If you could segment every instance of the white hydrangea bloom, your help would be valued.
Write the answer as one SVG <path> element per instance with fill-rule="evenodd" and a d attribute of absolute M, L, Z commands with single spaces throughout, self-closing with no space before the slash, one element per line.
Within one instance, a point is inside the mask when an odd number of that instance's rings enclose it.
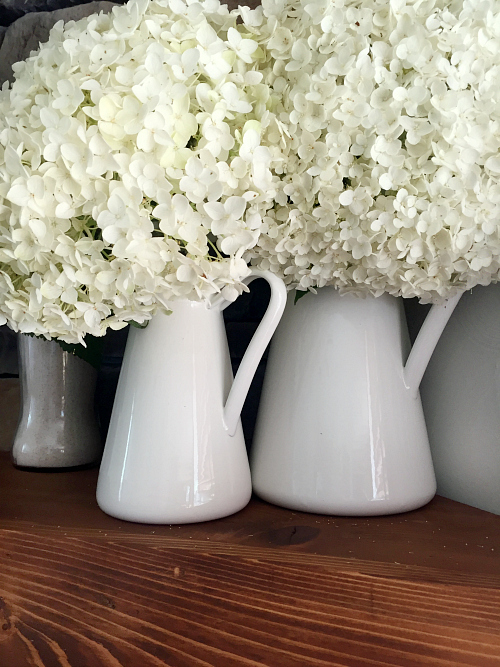
<path fill-rule="evenodd" d="M 15 330 L 82 343 L 85 334 L 102 335 L 108 326 L 120 329 L 128 320 L 148 321 L 160 303 L 174 303 L 176 298 L 205 299 L 220 292 L 232 300 L 245 288 L 241 281 L 250 272 L 241 254 L 256 244 L 267 211 L 272 208 L 279 178 L 273 175 L 272 137 L 280 132 L 268 83 L 264 54 L 250 32 L 238 20 L 239 12 L 231 12 L 217 0 L 131 0 L 126 6 L 115 7 L 110 15 L 96 15 L 53 28 L 48 42 L 24 62 L 15 65 L 16 81 L 0 93 L 0 323 L 7 321 Z"/>
<path fill-rule="evenodd" d="M 242 11 L 243 22 L 266 58 L 260 61 L 271 96 L 269 105 L 280 121 L 269 134 L 272 168 L 280 180 L 275 206 L 267 211 L 258 243 L 243 255 L 258 267 L 271 270 L 282 276 L 291 288 L 312 289 L 330 284 L 341 290 L 393 294 L 435 302 L 465 288 L 499 279 L 500 260 L 500 3 L 496 0 L 418 0 L 263 0 L 262 9 Z M 239 156 L 250 153 L 244 141 Z"/>

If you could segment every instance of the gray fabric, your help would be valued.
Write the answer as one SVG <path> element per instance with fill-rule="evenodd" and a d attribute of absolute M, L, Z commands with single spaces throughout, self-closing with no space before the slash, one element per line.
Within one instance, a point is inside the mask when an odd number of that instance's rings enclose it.
<path fill-rule="evenodd" d="M 6 80 L 13 80 L 12 64 L 28 58 L 29 54 L 38 48 L 40 43 L 47 41 L 51 29 L 55 23 L 61 20 L 65 21 L 78 20 L 93 13 L 104 11 L 109 12 L 116 3 L 105 1 L 98 1 L 49 12 L 35 12 L 27 14 L 13 23 L 6 31 L 0 47 L 0 85 Z"/>
<path fill-rule="evenodd" d="M 22 16 L 29 13 L 47 11 L 51 12 L 57 10 L 65 8 L 70 8 L 90 1 L 88 0 L 0 0 L 0 26 L 7 26 L 11 24 L 16 20 Z"/>

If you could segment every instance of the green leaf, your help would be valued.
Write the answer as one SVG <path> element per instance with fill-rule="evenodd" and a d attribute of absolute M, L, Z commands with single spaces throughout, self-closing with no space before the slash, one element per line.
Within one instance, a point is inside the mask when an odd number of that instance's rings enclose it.
<path fill-rule="evenodd" d="M 52 341 L 57 343 L 62 349 L 62 350 L 80 358 L 90 364 L 97 370 L 100 368 L 104 346 L 104 337 L 95 337 L 89 334 L 85 336 L 86 347 L 80 344 L 70 344 L 56 338 L 51 339 Z M 32 333 L 24 333 L 21 335 L 26 335 L 35 338 L 46 340 L 44 336 L 38 336 Z"/>
<path fill-rule="evenodd" d="M 99 370 L 101 363 L 104 346 L 104 337 L 95 337 L 88 334 L 85 337 L 86 348 L 80 344 L 69 344 L 57 339 L 55 340 L 63 350 L 80 358 L 90 364 L 97 370 Z"/>
<path fill-rule="evenodd" d="M 132 326 L 139 329 L 143 329 L 147 327 L 149 323 L 149 320 L 142 323 L 137 322 L 133 320 L 130 320 L 129 323 Z"/>
<path fill-rule="evenodd" d="M 295 291 L 294 306 L 298 301 L 298 300 L 305 296 L 305 295 L 309 293 L 309 290 L 304 291 L 298 290 Z"/>

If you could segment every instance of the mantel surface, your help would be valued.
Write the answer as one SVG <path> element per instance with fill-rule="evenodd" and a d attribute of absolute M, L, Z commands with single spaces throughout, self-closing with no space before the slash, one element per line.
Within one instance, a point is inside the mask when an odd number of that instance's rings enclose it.
<path fill-rule="evenodd" d="M 137 525 L 116 520 L 100 512 L 95 500 L 97 470 L 57 473 L 37 473 L 15 470 L 5 453 L 0 458 L 0 667 L 143 667 L 168 665 L 172 667 L 241 666 L 297 667 L 342 665 L 352 667 L 368 665 L 500 666 L 500 517 L 439 497 L 420 510 L 401 515 L 369 518 L 327 517 L 284 510 L 255 499 L 240 513 L 215 522 L 178 526 Z"/>

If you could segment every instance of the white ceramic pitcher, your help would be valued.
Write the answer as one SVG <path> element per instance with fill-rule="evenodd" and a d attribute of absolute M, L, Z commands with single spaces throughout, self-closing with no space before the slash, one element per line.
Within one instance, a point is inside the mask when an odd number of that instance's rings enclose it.
<path fill-rule="evenodd" d="M 407 511 L 427 503 L 435 494 L 436 484 L 418 387 L 432 351 L 460 296 L 431 309 L 411 352 L 402 301 L 388 295 L 362 298 L 351 295 L 342 296 L 332 287 L 323 287 L 317 295 L 307 294 L 294 304 L 294 293 L 290 293 L 285 313 L 272 341 L 251 453 L 251 466 L 254 489 L 259 496 L 272 503 L 299 510 L 338 515 L 376 515 Z"/>
<path fill-rule="evenodd" d="M 132 329 L 128 338 L 98 480 L 97 501 L 103 511 L 120 519 L 148 523 L 188 523 L 215 519 L 237 512 L 247 504 L 251 495 L 250 472 L 240 419 L 240 413 L 255 371 L 283 312 L 286 301 L 286 290 L 282 281 L 269 272 L 253 271 L 246 284 L 258 277 L 266 278 L 271 287 L 271 299 L 265 315 L 253 337 L 233 381 L 222 311 L 230 303 L 220 299 L 209 308 L 203 302 L 179 301 L 172 304 L 172 315 L 157 314 L 144 330 Z"/>

